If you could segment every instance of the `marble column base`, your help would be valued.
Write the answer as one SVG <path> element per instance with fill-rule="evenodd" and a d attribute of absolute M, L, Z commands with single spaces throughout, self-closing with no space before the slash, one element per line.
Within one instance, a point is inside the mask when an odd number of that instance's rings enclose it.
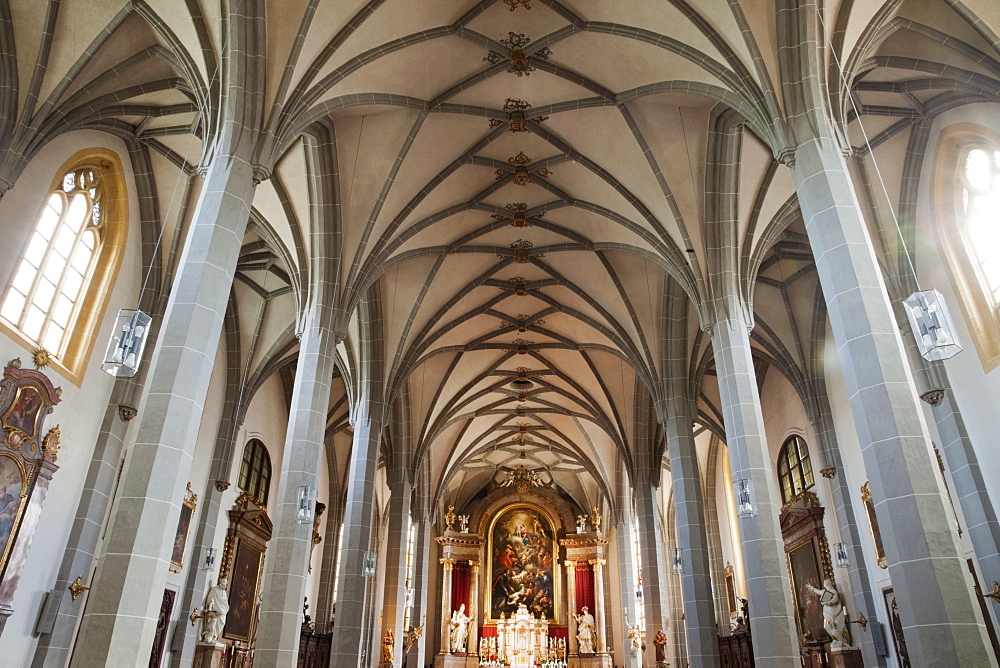
<path fill-rule="evenodd" d="M 830 668 L 864 668 L 864 664 L 861 650 L 857 649 L 846 649 L 829 652 L 829 664 Z"/>
<path fill-rule="evenodd" d="M 196 647 L 192 668 L 222 668 L 223 664 L 223 653 L 225 649 L 224 645 L 219 645 L 212 643 L 199 643 Z"/>

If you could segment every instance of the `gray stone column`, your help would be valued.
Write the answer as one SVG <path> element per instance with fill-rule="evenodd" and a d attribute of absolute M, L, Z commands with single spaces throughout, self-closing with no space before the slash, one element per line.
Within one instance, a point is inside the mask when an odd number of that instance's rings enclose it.
<path fill-rule="evenodd" d="M 380 649 L 386 630 L 392 630 L 395 643 L 392 663 L 384 665 L 402 666 L 403 654 L 402 648 L 406 630 L 403 625 L 404 612 L 406 601 L 406 553 L 410 520 L 412 488 L 405 466 L 394 464 L 389 473 L 389 484 L 391 493 L 388 511 L 388 534 L 384 556 L 385 564 L 385 577 L 380 622 L 379 626 L 376 630 Z"/>
<path fill-rule="evenodd" d="M 755 516 L 738 519 L 755 657 L 758 665 L 796 667 L 801 666 L 789 579 L 779 522 L 780 498 L 768 450 L 752 358 L 747 325 L 742 317 L 721 318 L 712 328 L 712 344 L 715 358 L 732 474 L 734 479 L 749 479 L 753 483 Z"/>
<path fill-rule="evenodd" d="M 664 570 L 664 545 L 656 487 L 651 482 L 637 480 L 634 492 L 641 550 L 641 559 L 646 630 L 646 662 L 653 666 L 655 662 L 655 648 L 651 640 L 659 630 L 666 630 L 666 578 Z"/>
<path fill-rule="evenodd" d="M 62 559 L 51 595 L 59 599 L 53 632 L 41 635 L 31 664 L 33 668 L 49 667 L 62 668 L 68 662 L 77 630 L 77 624 L 87 598 L 73 601 L 67 589 L 77 576 L 82 576 L 85 582 L 89 581 L 105 515 L 109 507 L 126 434 L 128 423 L 120 418 L 116 403 L 113 399 L 106 411 L 81 495 L 67 547 Z M 113 396 L 120 395 L 117 385 Z"/>
<path fill-rule="evenodd" d="M 330 485 L 328 487 L 328 504 L 326 524 L 322 547 L 322 559 L 319 571 L 320 585 L 315 617 L 318 632 L 330 632 L 333 619 L 334 592 L 341 525 L 342 510 L 339 506 L 340 499 L 337 493 L 338 487 L 336 483 L 335 467 L 331 465 Z M 336 460 L 330 459 L 333 447 L 327 447 L 328 463 Z"/>
<path fill-rule="evenodd" d="M 677 541 L 682 548 L 682 560 L 683 572 L 680 577 L 688 660 L 694 665 L 712 666 L 718 663 L 719 658 L 708 546 L 700 472 L 693 432 L 693 425 L 689 411 L 679 412 L 671 409 L 666 424 L 674 500 Z"/>
<path fill-rule="evenodd" d="M 620 657 L 616 655 L 615 663 L 621 660 L 624 668 L 642 668 L 642 657 L 639 650 L 633 651 L 627 636 L 627 624 L 637 624 L 639 616 L 636 595 L 637 583 L 634 577 L 634 547 L 632 539 L 632 531 L 631 520 L 626 512 L 619 510 L 622 516 L 616 526 L 616 541 L 619 570 L 618 576 L 622 615 L 621 636 L 614 645 L 621 648 L 622 653 Z"/>
<path fill-rule="evenodd" d="M 871 241 L 842 155 L 831 142 L 812 138 L 796 148 L 793 176 L 823 291 L 853 413 L 910 656 L 913 665 L 995 665 L 984 626 L 972 596 L 970 579 L 956 542 L 950 508 L 945 507 L 909 369 Z"/>
<path fill-rule="evenodd" d="M 146 396 L 140 404 L 136 439 L 127 456 L 117 498 L 112 510 L 103 555 L 97 569 L 72 664 L 79 667 L 130 666 L 147 663 L 169 564 L 174 535 L 187 482 L 197 435 L 235 268 L 249 214 L 254 187 L 252 166 L 239 155 L 220 155 L 209 169 L 188 235 L 149 371 Z"/>
<path fill-rule="evenodd" d="M 296 523 L 300 487 L 308 486 L 315 490 L 324 441 L 331 382 L 335 364 L 335 335 L 328 326 L 332 318 L 326 309 L 314 305 L 309 314 L 301 340 L 281 467 L 277 501 L 272 507 L 274 526 L 267 552 L 254 665 L 262 668 L 295 665 L 301 631 L 303 599 L 305 595 L 308 563 L 312 544 L 312 522 Z"/>
<path fill-rule="evenodd" d="M 414 548 L 413 591 L 413 607 L 411 611 L 410 625 L 414 627 L 423 626 L 423 631 L 418 641 L 411 649 L 409 655 L 408 665 L 422 667 L 426 665 L 429 626 L 426 620 L 432 598 L 429 589 L 429 578 L 431 539 L 431 523 L 428 519 L 422 518 L 416 521 Z"/>
<path fill-rule="evenodd" d="M 926 361 L 919 354 L 908 321 L 904 320 L 900 330 L 916 377 L 918 390 L 930 405 L 941 441 L 940 448 L 952 477 L 952 498 L 961 508 L 963 518 L 974 549 L 980 572 L 980 582 L 984 590 L 990 590 L 992 581 L 1000 581 L 1000 528 L 995 509 L 989 498 L 983 474 L 961 413 L 951 390 L 949 378 L 943 363 Z M 998 609 L 992 604 L 988 607 L 996 620 Z"/>
<path fill-rule="evenodd" d="M 354 422 L 354 438 L 348 475 L 349 485 L 344 516 L 344 533 L 336 616 L 332 642 L 331 666 L 354 666 L 362 653 L 366 612 L 367 579 L 363 573 L 365 554 L 370 548 L 373 531 L 373 512 L 375 475 L 383 423 L 383 409 L 381 403 L 364 397 L 358 407 Z"/>

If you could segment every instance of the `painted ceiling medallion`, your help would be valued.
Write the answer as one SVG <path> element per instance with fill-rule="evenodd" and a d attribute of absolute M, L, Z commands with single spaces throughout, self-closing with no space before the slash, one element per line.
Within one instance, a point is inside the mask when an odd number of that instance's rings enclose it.
<path fill-rule="evenodd" d="M 515 185 L 525 186 L 531 183 L 531 175 L 532 173 L 542 178 L 547 178 L 553 173 L 544 167 L 529 173 L 528 166 L 533 160 L 522 151 L 515 156 L 508 158 L 508 163 L 514 166 L 514 170 L 512 180 Z M 500 180 L 511 174 L 506 169 L 496 169 L 496 180 Z"/>
<path fill-rule="evenodd" d="M 510 277 L 509 282 L 514 285 L 515 293 L 518 296 L 526 296 L 526 289 L 527 279 L 520 276 Z"/>
<path fill-rule="evenodd" d="M 524 264 L 528 263 L 530 258 L 532 255 L 531 250 L 533 246 L 533 243 L 527 240 L 519 239 L 507 245 L 509 249 L 514 250 L 514 256 L 515 262 Z M 535 257 L 544 257 L 543 253 L 542 255 L 535 255 Z M 498 257 L 505 257 L 502 255 L 498 255 Z"/>
<path fill-rule="evenodd" d="M 489 121 L 490 128 L 494 128 L 502 125 L 506 122 L 509 126 L 512 132 L 523 132 L 527 131 L 527 123 L 526 110 L 531 108 L 531 104 L 519 99 L 513 98 L 508 98 L 505 103 L 503 109 L 508 112 L 508 120 L 491 118 Z M 547 116 L 539 116 L 530 120 L 536 123 L 541 123 L 549 119 Z"/>
<path fill-rule="evenodd" d="M 527 208 L 527 203 L 509 203 L 505 207 L 512 212 L 511 225 L 516 228 L 531 227 L 531 223 L 528 222 L 524 213 Z M 492 214 L 492 218 L 499 221 L 507 220 L 509 218 L 502 214 Z"/>
<path fill-rule="evenodd" d="M 501 44 L 511 49 L 509 56 L 496 51 L 490 50 L 484 60 L 492 64 L 496 64 L 506 60 L 508 64 L 508 72 L 521 76 L 530 75 L 536 68 L 531 65 L 531 57 L 526 52 L 524 47 L 531 41 L 525 34 L 510 32 L 508 39 L 500 40 Z M 543 60 L 547 59 L 552 53 L 548 47 L 544 47 L 530 55 Z"/>
<path fill-rule="evenodd" d="M 503 2 L 509 6 L 512 12 L 519 7 L 523 7 L 527 10 L 531 10 L 530 0 L 503 0 Z"/>
<path fill-rule="evenodd" d="M 512 471 L 508 471 L 506 478 L 498 484 L 498 487 L 507 487 L 514 486 L 517 492 L 522 493 L 526 492 L 531 487 L 543 487 L 547 486 L 539 476 L 536 470 L 528 470 L 525 466 L 521 465 Z M 525 458 L 523 450 L 519 458 Z"/>

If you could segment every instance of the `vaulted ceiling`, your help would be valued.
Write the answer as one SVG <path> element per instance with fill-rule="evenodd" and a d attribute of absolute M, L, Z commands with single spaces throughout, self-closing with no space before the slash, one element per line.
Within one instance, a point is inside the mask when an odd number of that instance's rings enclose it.
<path fill-rule="evenodd" d="M 668 320 L 682 319 L 691 371 L 691 398 L 700 397 L 699 421 L 722 428 L 708 341 L 698 327 L 720 232 L 710 224 L 724 169 L 735 178 L 736 220 L 725 234 L 738 245 L 740 280 L 755 303 L 759 355 L 798 383 L 811 374 L 824 317 L 789 171 L 773 157 L 785 147 L 789 64 L 781 61 L 780 1 L 421 0 L 228 0 L 221 5 L 256 7 L 266 18 L 249 40 L 263 40 L 263 61 L 246 82 L 260 97 L 258 156 L 261 175 L 227 325 L 230 377 L 262 380 L 294 358 L 294 336 L 314 262 L 316 226 L 336 224 L 341 258 L 331 276 L 343 305 L 371 294 L 380 315 L 387 390 L 397 404 L 397 425 L 386 438 L 391 450 L 431 476 L 436 496 L 465 501 L 518 465 L 539 470 L 583 506 L 612 498 L 616 474 L 633 466 L 658 464 L 660 435 L 649 428 L 664 384 Z M 211 158 L 227 46 L 235 39 L 217 1 L 195 0 L 0 2 L 0 57 L 4 58 L 1 119 L 0 186 L 52 136 L 74 129 L 102 129 L 126 140 L 137 176 L 151 194 L 141 213 L 147 242 L 162 235 L 159 251 L 145 246 L 145 261 L 167 282 L 199 189 L 198 165 Z M 827 93 L 861 162 L 874 150 L 885 165 L 890 199 L 899 204 L 909 141 L 942 110 L 973 101 L 997 100 L 999 7 L 994 0 L 859 2 L 827 3 L 819 31 L 829 41 L 815 52 L 827 60 Z M 349 447 L 348 396 L 360 338 L 355 318 L 340 349 L 342 373 L 331 400 L 331 436 L 342 479 Z M 314 211 L 316 179 L 324 179 L 339 205 L 332 223 Z M 876 233 L 885 202 L 873 194 L 865 201 Z M 860 113 L 872 141 L 869 148 L 856 121 Z M 726 132 L 735 134 L 727 153 L 718 151 Z M 689 299 L 687 309 L 671 307 L 677 293 Z M 855 95 L 843 95 L 841 65 Z M 890 241 L 880 251 L 890 259 L 897 249 Z"/>

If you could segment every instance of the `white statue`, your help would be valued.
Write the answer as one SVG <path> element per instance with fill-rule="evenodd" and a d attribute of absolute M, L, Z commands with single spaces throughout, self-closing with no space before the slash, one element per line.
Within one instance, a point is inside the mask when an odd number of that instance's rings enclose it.
<path fill-rule="evenodd" d="M 206 596 L 202 617 L 201 641 L 205 643 L 216 643 L 220 641 L 230 606 L 227 592 L 228 582 L 227 578 L 221 578 L 216 585 L 209 590 Z"/>
<path fill-rule="evenodd" d="M 470 519 L 468 515 L 459 515 L 458 520 L 460 524 L 460 531 L 464 533 L 468 532 L 469 519 Z"/>
<path fill-rule="evenodd" d="M 578 642 L 578 651 L 582 654 L 591 654 L 595 653 L 595 619 L 588 611 L 588 606 L 582 606 L 582 614 L 574 615 L 577 622 L 578 629 L 576 637 Z"/>
<path fill-rule="evenodd" d="M 450 621 L 450 643 L 452 652 L 465 652 L 468 633 L 468 626 L 471 619 L 465 612 L 465 604 L 463 603 L 458 610 L 454 611 Z"/>
<path fill-rule="evenodd" d="M 578 534 L 582 533 L 586 533 L 587 529 L 587 525 L 588 519 L 586 515 L 582 514 L 577 516 L 577 522 L 576 520 L 577 530 Z"/>
<path fill-rule="evenodd" d="M 822 590 L 807 583 L 806 587 L 813 593 L 818 596 L 823 607 L 824 623 L 824 628 L 833 639 L 831 646 L 832 651 L 851 647 L 851 639 L 847 624 L 846 608 L 842 602 L 840 595 L 834 583 L 829 579 L 824 579 Z"/>

